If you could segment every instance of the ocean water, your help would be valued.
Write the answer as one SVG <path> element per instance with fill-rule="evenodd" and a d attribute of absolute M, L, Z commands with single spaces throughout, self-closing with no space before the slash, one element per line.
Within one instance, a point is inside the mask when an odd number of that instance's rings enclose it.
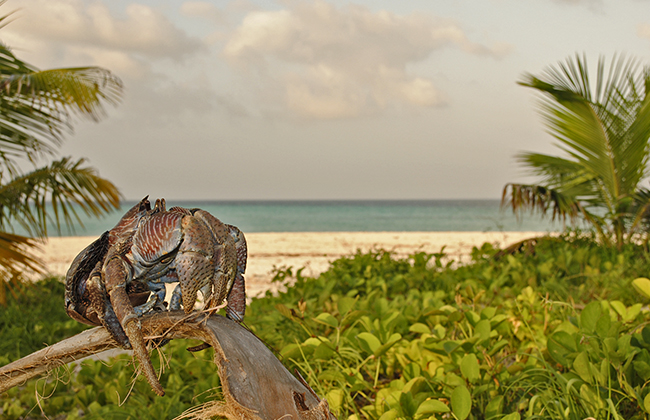
<path fill-rule="evenodd" d="M 559 223 L 553 223 L 536 215 L 527 215 L 519 220 L 508 210 L 501 210 L 499 200 L 397 200 L 389 201 L 167 201 L 168 208 L 176 205 L 189 208 L 200 208 L 208 211 L 224 222 L 238 227 L 244 232 L 290 232 L 385 231 L 559 231 L 563 226 Z M 120 218 L 136 202 L 124 202 L 121 209 L 99 219 L 82 216 L 82 224 L 76 224 L 72 230 L 64 228 L 61 233 L 49 228 L 49 236 L 93 236 L 98 235 L 114 226 Z M 17 227 L 16 233 L 22 233 Z"/>

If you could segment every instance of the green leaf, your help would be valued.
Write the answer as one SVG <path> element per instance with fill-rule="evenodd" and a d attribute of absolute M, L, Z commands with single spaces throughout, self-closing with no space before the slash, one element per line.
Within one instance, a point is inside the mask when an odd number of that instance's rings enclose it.
<path fill-rule="evenodd" d="M 451 398 L 451 406 L 454 414 L 459 420 L 463 420 L 467 418 L 471 410 L 471 396 L 469 390 L 464 386 L 459 386 L 452 391 Z"/>
<path fill-rule="evenodd" d="M 293 315 L 288 307 L 283 304 L 279 303 L 275 305 L 275 308 L 284 316 L 290 319 L 294 319 Z"/>
<path fill-rule="evenodd" d="M 583 310 L 580 316 L 580 323 L 582 328 L 588 332 L 592 333 L 595 332 L 597 322 L 601 316 L 602 312 L 602 304 L 598 301 L 593 301 L 588 304 Z"/>
<path fill-rule="evenodd" d="M 584 352 L 579 353 L 575 359 L 573 363 L 573 368 L 583 381 L 590 383 L 593 381 L 589 359 L 587 352 L 583 351 Z"/>
<path fill-rule="evenodd" d="M 502 413 L 503 407 L 504 395 L 495 395 L 490 401 L 487 405 L 485 409 L 485 418 L 490 419 L 495 417 Z"/>
<path fill-rule="evenodd" d="M 650 378 L 650 365 L 647 363 L 643 361 L 633 361 L 633 366 L 636 373 L 645 381 L 649 380 Z"/>
<path fill-rule="evenodd" d="M 423 334 L 427 334 L 431 333 L 431 329 L 425 324 L 421 323 L 414 323 L 416 324 L 412 324 L 409 328 L 409 331 L 412 332 Z"/>
<path fill-rule="evenodd" d="M 470 353 L 465 355 L 461 360 L 460 365 L 460 369 L 463 376 L 470 382 L 474 382 L 480 378 L 480 370 L 478 360 L 475 354 Z"/>
<path fill-rule="evenodd" d="M 337 320 L 334 316 L 329 313 L 324 312 L 318 315 L 316 318 L 311 318 L 315 321 L 322 324 L 329 326 L 333 328 L 337 328 L 339 324 Z"/>
<path fill-rule="evenodd" d="M 291 343 L 282 348 L 280 352 L 280 353 L 284 359 L 290 359 L 299 357 L 301 354 L 300 349 L 300 345 L 299 345 L 295 343 Z"/>
<path fill-rule="evenodd" d="M 504 339 L 498 342 L 490 347 L 489 351 L 489 355 L 492 356 L 494 355 L 509 344 L 508 340 Z"/>
<path fill-rule="evenodd" d="M 467 311 L 465 314 L 466 318 L 472 326 L 474 326 L 481 320 L 481 316 L 475 312 L 473 311 Z"/>
<path fill-rule="evenodd" d="M 481 312 L 481 316 L 483 319 L 487 319 L 490 320 L 495 316 L 497 309 L 498 308 L 492 307 L 485 307 Z"/>
<path fill-rule="evenodd" d="M 443 348 L 446 353 L 450 354 L 458 348 L 461 344 L 461 343 L 454 341 L 445 341 L 443 344 Z"/>
<path fill-rule="evenodd" d="M 474 334 L 479 336 L 481 340 L 485 340 L 489 339 L 491 330 L 491 324 L 490 320 L 484 319 L 477 323 L 474 330 Z"/>
<path fill-rule="evenodd" d="M 650 346 L 650 325 L 646 325 L 642 330 L 641 332 L 641 336 L 646 346 Z"/>
<path fill-rule="evenodd" d="M 357 300 L 357 298 L 347 297 L 342 297 L 338 300 L 337 305 L 337 306 L 339 313 L 339 315 L 342 316 L 346 315 L 353 307 Z"/>
<path fill-rule="evenodd" d="M 603 313 L 598 320 L 596 324 L 595 330 L 598 336 L 602 338 L 609 337 L 610 335 L 611 323 L 611 319 L 609 313 Z"/>
<path fill-rule="evenodd" d="M 444 403 L 440 400 L 430 399 L 425 401 L 421 403 L 416 412 L 416 415 L 421 414 L 446 413 L 450 411 L 449 407 Z"/>
<path fill-rule="evenodd" d="M 320 343 L 316 349 L 313 354 L 313 358 L 315 359 L 322 360 L 328 360 L 332 358 L 335 354 L 335 352 L 328 343 Z"/>
<path fill-rule="evenodd" d="M 596 391 L 594 391 L 592 387 L 587 384 L 583 384 L 580 388 L 580 397 L 584 399 L 588 403 L 597 409 L 601 409 L 605 407 L 605 403 L 600 397 Z"/>
<path fill-rule="evenodd" d="M 618 301 L 610 301 L 609 304 L 621 318 L 621 319 L 625 320 L 625 317 L 627 313 L 627 310 L 625 306 L 622 302 Z"/>
<path fill-rule="evenodd" d="M 646 412 L 649 413 L 650 413 L 650 393 L 648 394 L 647 394 L 643 401 L 643 406 Z"/>
<path fill-rule="evenodd" d="M 391 409 L 383 413 L 379 420 L 393 420 L 398 418 L 399 416 L 399 412 L 395 409 Z"/>
<path fill-rule="evenodd" d="M 374 351 L 375 356 L 379 357 L 383 355 L 394 345 L 402 339 L 402 336 L 398 333 L 393 333 L 389 338 L 387 342 L 378 348 Z"/>
<path fill-rule="evenodd" d="M 516 412 L 512 413 L 511 413 L 501 418 L 501 420 L 520 420 L 520 414 Z"/>
<path fill-rule="evenodd" d="M 623 319 L 624 322 L 631 322 L 635 320 L 640 313 L 641 312 L 642 304 L 638 303 L 627 308 L 627 312 L 624 318 Z"/>
<path fill-rule="evenodd" d="M 400 399 L 400 405 L 402 410 L 407 417 L 413 417 L 416 412 L 418 407 L 418 403 L 410 392 L 402 392 Z"/>
<path fill-rule="evenodd" d="M 381 347 L 381 343 L 379 339 L 371 333 L 367 332 L 362 332 L 356 337 L 359 342 L 362 349 L 368 353 L 373 354 Z"/>
<path fill-rule="evenodd" d="M 335 413 L 341 406 L 343 402 L 345 397 L 345 392 L 341 389 L 333 389 L 328 392 L 326 397 L 327 401 L 332 409 Z"/>
<path fill-rule="evenodd" d="M 347 327 L 347 326 L 352 324 L 364 315 L 368 313 L 367 311 L 356 310 L 346 314 L 344 318 L 342 319 L 340 323 L 341 327 Z"/>
<path fill-rule="evenodd" d="M 547 345 L 548 352 L 554 360 L 564 366 L 569 367 L 571 363 L 569 356 L 577 351 L 574 336 L 563 331 L 557 331 L 550 336 Z"/>
<path fill-rule="evenodd" d="M 422 376 L 411 379 L 408 383 L 406 383 L 402 389 L 402 392 L 409 392 L 413 395 L 416 395 L 421 392 L 427 390 L 427 382 Z"/>
<path fill-rule="evenodd" d="M 632 282 L 633 287 L 644 297 L 650 299 L 650 279 L 641 277 L 634 280 Z"/>

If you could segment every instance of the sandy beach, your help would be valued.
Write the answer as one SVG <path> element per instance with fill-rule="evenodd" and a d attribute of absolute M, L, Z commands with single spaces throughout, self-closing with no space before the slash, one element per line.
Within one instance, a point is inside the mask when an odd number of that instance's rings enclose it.
<path fill-rule="evenodd" d="M 293 233 L 246 233 L 249 253 L 246 277 L 248 296 L 255 296 L 271 288 L 271 273 L 274 267 L 305 267 L 303 275 L 314 276 L 326 270 L 330 262 L 344 255 L 352 254 L 358 250 L 385 249 L 402 256 L 421 251 L 430 253 L 439 252 L 445 245 L 445 251 L 454 261 L 466 262 L 473 247 L 489 242 L 503 247 L 524 239 L 541 235 L 541 232 L 313 232 Z M 51 237 L 42 247 L 41 254 L 49 273 L 55 275 L 64 275 L 74 257 L 97 237 Z"/>

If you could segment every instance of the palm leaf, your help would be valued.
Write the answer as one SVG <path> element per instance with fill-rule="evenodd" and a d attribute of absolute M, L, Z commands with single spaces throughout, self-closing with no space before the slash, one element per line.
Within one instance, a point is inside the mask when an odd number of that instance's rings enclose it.
<path fill-rule="evenodd" d="M 69 158 L 63 158 L 24 174 L 19 168 L 21 159 L 28 159 L 36 169 L 38 159 L 45 155 L 54 156 L 66 133 L 70 133 L 75 117 L 82 117 L 96 120 L 104 116 L 104 104 L 117 104 L 122 94 L 122 82 L 109 71 L 96 67 L 82 67 L 42 71 L 16 57 L 7 46 L 0 44 L 0 230 L 0 255 L 0 304 L 4 299 L 7 279 L 18 275 L 25 270 L 40 272 L 44 267 L 31 250 L 36 244 L 33 239 L 6 232 L 14 221 L 32 235 L 42 237 L 47 235 L 49 226 L 54 225 L 59 232 L 63 223 L 71 228 L 75 220 L 79 222 L 79 212 L 99 216 L 119 206 L 119 192 L 111 182 L 99 176 L 93 168 L 84 165 L 84 159 L 73 161 Z M 0 16 L 0 28 L 6 24 L 9 15 Z M 1 6 L 6 0 L 0 0 Z"/>
<path fill-rule="evenodd" d="M 37 273 L 42 274 L 45 270 L 44 265 L 32 251 L 39 246 L 37 242 L 31 238 L 25 237 L 4 232 L 0 232 L 0 305 L 6 305 L 7 301 L 7 290 L 14 292 L 16 283 L 20 282 L 20 278 L 27 272 Z"/>
<path fill-rule="evenodd" d="M 31 235 L 42 237 L 47 235 L 48 225 L 53 224 L 59 232 L 63 224 L 72 229 L 75 221 L 80 222 L 78 209 L 89 215 L 99 216 L 119 207 L 119 190 L 109 181 L 100 177 L 94 169 L 84 165 L 84 158 L 74 162 L 68 157 L 10 180 L 0 186 L 0 227 L 6 230 L 11 227 L 9 223 L 14 221 L 24 228 Z M 52 215 L 47 212 L 48 202 L 52 205 Z"/>
<path fill-rule="evenodd" d="M 635 229 L 644 211 L 638 195 L 639 183 L 648 176 L 650 125 L 650 71 L 635 60 L 616 56 L 607 67 L 604 59 L 599 59 L 594 79 L 589 73 L 586 57 L 577 56 L 546 70 L 538 77 L 526 73 L 519 84 L 536 89 L 542 96 L 539 109 L 550 134 L 560 142 L 556 145 L 564 152 L 565 158 L 533 153 L 519 154 L 519 161 L 543 179 L 539 186 L 522 186 L 508 190 L 509 184 L 504 188 L 503 202 L 509 199 L 514 211 L 517 207 L 531 208 L 532 196 L 546 204 L 557 202 L 550 207 L 560 214 L 578 214 L 595 227 L 604 241 L 607 231 L 615 235 L 617 243 L 621 244 L 628 229 Z M 565 210 L 549 191 L 562 197 L 571 197 L 571 205 Z M 576 204 L 578 208 L 572 213 L 572 205 Z"/>
<path fill-rule="evenodd" d="M 528 86 L 536 88 L 552 96 L 553 100 L 544 100 L 541 104 L 541 112 L 551 134 L 561 142 L 561 147 L 566 153 L 587 170 L 598 174 L 602 180 L 604 189 L 602 191 L 603 198 L 610 200 L 618 194 L 618 185 L 614 169 L 613 156 L 606 130 L 599 119 L 596 111 L 586 99 L 573 92 L 560 90 L 556 87 L 550 87 L 536 78 L 532 78 Z"/>
<path fill-rule="evenodd" d="M 643 231 L 647 232 L 650 228 L 650 189 L 643 188 L 638 190 L 634 197 L 634 203 L 631 207 L 630 211 L 633 215 L 632 221 L 629 232 L 634 233 L 638 231 Z"/>
<path fill-rule="evenodd" d="M 122 93 L 122 82 L 109 71 L 98 67 L 86 67 L 57 69 L 41 71 L 15 57 L 8 47 L 0 44 L 0 144 L 2 148 L 0 159 L 4 161 L 11 174 L 16 170 L 15 159 L 26 155 L 31 161 L 43 154 L 52 154 L 61 143 L 63 134 L 72 130 L 72 118 L 76 115 L 96 120 L 105 115 L 104 104 L 118 104 Z"/>
<path fill-rule="evenodd" d="M 551 220 L 561 219 L 564 220 L 568 219 L 573 220 L 578 216 L 581 211 L 579 202 L 573 197 L 565 195 L 558 191 L 541 185 L 533 185 L 509 183 L 504 188 L 502 195 L 502 207 L 510 207 L 515 214 L 520 215 L 526 212 L 532 213 L 537 212 L 542 215 L 546 215 L 551 211 Z"/>
<path fill-rule="evenodd" d="M 26 269 L 37 272 L 42 272 L 44 267 L 41 261 L 29 250 L 38 248 L 39 244 L 34 239 L 5 232 L 0 232 L 0 266 L 5 270 L 12 272 L 21 272 Z"/>

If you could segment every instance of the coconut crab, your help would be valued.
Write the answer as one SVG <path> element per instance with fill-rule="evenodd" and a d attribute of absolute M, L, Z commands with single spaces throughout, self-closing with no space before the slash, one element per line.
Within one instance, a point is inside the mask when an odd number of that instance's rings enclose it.
<path fill-rule="evenodd" d="M 199 289 L 202 292 L 207 310 L 214 311 L 227 299 L 226 316 L 242 323 L 245 310 L 245 287 L 243 275 L 246 267 L 247 249 L 245 237 L 238 228 L 225 224 L 204 210 L 173 207 L 167 210 L 164 199 L 156 200 L 154 208 L 146 197 L 125 214 L 117 225 L 85 248 L 73 261 L 66 275 L 65 305 L 67 313 L 75 320 L 91 325 L 103 325 L 121 346 L 134 351 L 152 388 L 160 395 L 164 395 L 164 391 L 158 380 L 148 355 L 138 317 L 155 309 L 165 309 L 166 283 L 179 282 L 172 294 L 169 310 L 182 309 L 188 314 L 193 310 Z"/>

